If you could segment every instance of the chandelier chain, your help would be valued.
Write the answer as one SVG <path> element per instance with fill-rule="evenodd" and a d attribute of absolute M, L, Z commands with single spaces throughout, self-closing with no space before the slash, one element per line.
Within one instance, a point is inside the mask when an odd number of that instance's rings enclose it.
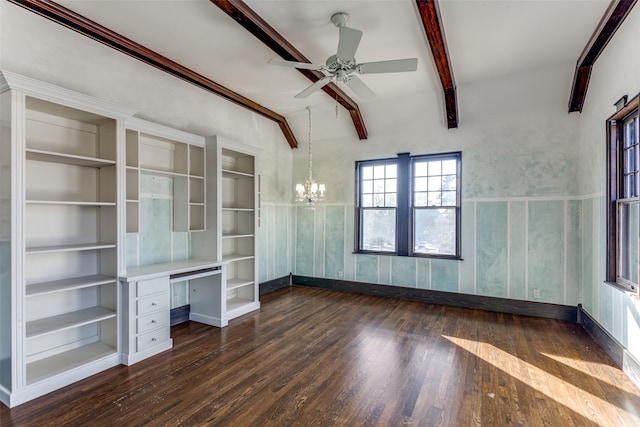
<path fill-rule="evenodd" d="M 312 121 L 311 110 L 309 106 L 307 106 L 308 114 L 308 142 L 309 148 L 308 146 L 309 152 L 309 180 L 312 181 Z"/>

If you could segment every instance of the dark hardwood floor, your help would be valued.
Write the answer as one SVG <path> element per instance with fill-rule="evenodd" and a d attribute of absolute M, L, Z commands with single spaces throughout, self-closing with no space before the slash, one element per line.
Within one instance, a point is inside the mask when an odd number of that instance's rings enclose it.
<path fill-rule="evenodd" d="M 18 425 L 161 426 L 282 426 L 293 425 L 400 426 L 640 426 L 640 392 L 578 325 L 564 322 L 358 295 L 294 286 L 263 296 L 261 311 L 235 320 L 224 330 L 192 322 L 173 327 L 174 349 L 129 367 L 120 366 L 13 409 L 0 405 L 0 426 Z"/>

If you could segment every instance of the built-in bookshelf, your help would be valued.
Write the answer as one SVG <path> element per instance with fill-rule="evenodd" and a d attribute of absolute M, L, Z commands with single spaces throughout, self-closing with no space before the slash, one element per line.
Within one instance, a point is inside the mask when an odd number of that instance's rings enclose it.
<path fill-rule="evenodd" d="M 0 224 L 4 254 L 15 254 L 1 282 L 3 308 L 0 313 L 0 399 L 10 406 L 53 390 L 119 363 L 118 292 L 119 210 L 118 163 L 120 123 L 127 114 L 113 105 L 3 71 L 0 78 L 3 136 L 0 164 L 3 182 L 0 186 Z"/>
<path fill-rule="evenodd" d="M 207 138 L 207 164 L 216 165 L 216 173 L 208 178 L 207 198 L 216 202 L 207 205 L 207 224 L 215 224 L 204 235 L 194 240 L 194 254 L 215 253 L 218 260 L 226 263 L 226 279 L 224 293 L 226 298 L 225 311 L 227 319 L 234 318 L 259 308 L 259 292 L 257 280 L 257 252 L 258 178 L 255 152 L 249 147 L 215 136 Z"/>
<path fill-rule="evenodd" d="M 157 124 L 137 119 L 127 120 L 126 142 L 126 155 L 127 233 L 139 233 L 140 209 L 140 178 L 142 174 L 170 177 L 173 181 L 173 231 L 204 231 L 206 227 L 205 218 L 205 165 L 204 138 Z"/>

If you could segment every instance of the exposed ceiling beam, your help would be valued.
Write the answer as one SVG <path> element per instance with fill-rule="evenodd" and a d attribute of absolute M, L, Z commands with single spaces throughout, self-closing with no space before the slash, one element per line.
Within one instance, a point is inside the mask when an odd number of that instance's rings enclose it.
<path fill-rule="evenodd" d="M 209 0 L 266 45 L 283 59 L 291 61 L 310 63 L 308 59 L 252 9 L 241 0 Z M 330 83 L 321 89 L 349 111 L 358 136 L 362 140 L 367 139 L 368 133 L 362 115 L 358 106 L 353 100 L 334 83 Z M 299 69 L 297 70 L 314 83 L 325 76 L 321 71 Z"/>
<path fill-rule="evenodd" d="M 443 88 L 445 104 L 447 125 L 449 129 L 458 127 L 458 118 L 456 88 L 451 65 L 449 60 L 444 31 L 439 11 L 437 0 L 416 0 L 419 13 L 427 38 L 432 56 Z"/>
<path fill-rule="evenodd" d="M 569 112 L 581 112 L 584 104 L 588 87 L 591 71 L 595 62 L 638 0 L 612 0 L 595 30 L 585 47 L 577 62 L 569 102 Z"/>
<path fill-rule="evenodd" d="M 44 0 L 8 0 L 15 4 L 73 30 L 161 70 L 224 98 L 251 111 L 261 115 L 277 123 L 291 148 L 297 148 L 297 141 L 288 124 L 283 116 L 217 83 L 210 79 L 147 48 L 52 1 Z"/>

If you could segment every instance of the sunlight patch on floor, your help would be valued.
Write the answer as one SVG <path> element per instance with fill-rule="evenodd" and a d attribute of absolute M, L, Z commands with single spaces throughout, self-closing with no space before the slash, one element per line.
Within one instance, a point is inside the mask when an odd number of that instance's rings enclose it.
<path fill-rule="evenodd" d="M 593 372 L 614 368 L 609 365 L 601 363 L 591 362 L 580 359 L 565 357 L 547 353 L 541 352 L 541 354 L 557 362 L 579 371 L 587 375 L 593 375 Z M 598 380 L 609 384 L 610 385 L 621 389 L 628 393 L 630 393 L 640 397 L 640 393 L 635 388 L 631 387 L 621 386 L 620 382 L 612 378 L 604 376 L 599 376 Z"/>
<path fill-rule="evenodd" d="M 612 410 L 613 405 L 602 398 L 598 397 L 571 384 L 490 344 L 451 336 L 442 336 L 461 348 L 473 354 L 485 362 L 515 378 L 551 399 L 563 405 L 582 416 L 602 426 L 602 421 L 597 413 Z M 623 411 L 640 425 L 640 417 L 628 412 L 623 408 L 619 408 L 618 415 L 624 415 L 619 412 Z M 575 364 L 571 364 L 571 368 L 575 368 Z M 592 375 L 590 372 L 585 375 Z M 609 419 L 608 415 L 605 419 Z"/>

